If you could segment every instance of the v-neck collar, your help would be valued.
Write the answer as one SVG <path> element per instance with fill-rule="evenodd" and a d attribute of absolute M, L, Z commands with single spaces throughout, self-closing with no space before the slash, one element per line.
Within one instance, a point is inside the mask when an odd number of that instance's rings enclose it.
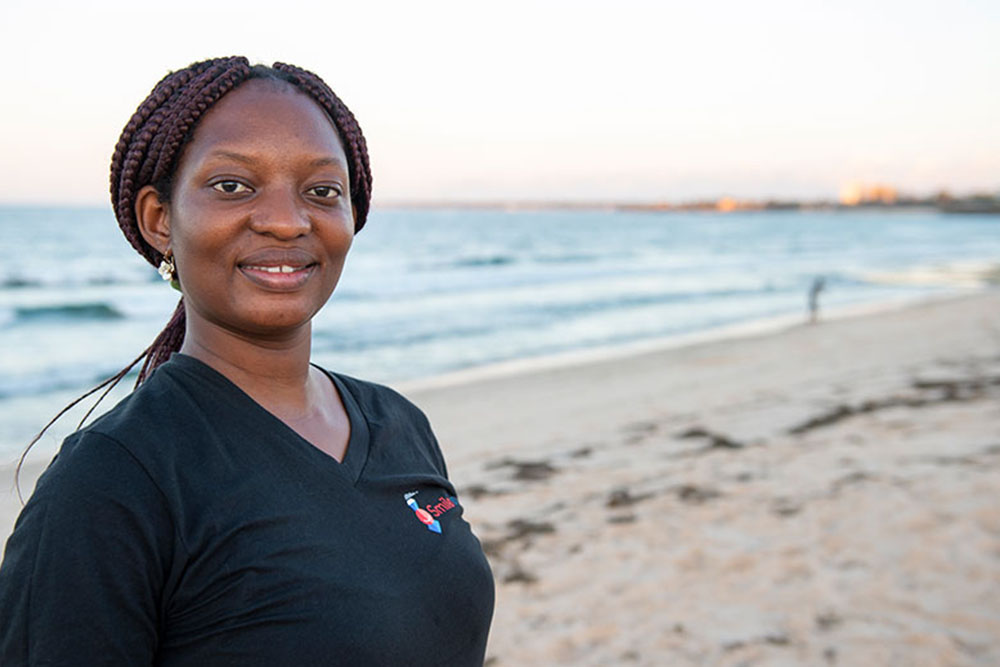
<path fill-rule="evenodd" d="M 342 379 L 336 374 L 316 365 L 333 383 L 343 404 L 349 422 L 350 430 L 347 449 L 341 462 L 337 460 L 311 443 L 280 419 L 261 405 L 228 378 L 200 360 L 185 354 L 174 353 L 162 368 L 171 370 L 176 369 L 212 383 L 231 394 L 239 409 L 258 416 L 269 423 L 281 437 L 302 450 L 319 465 L 331 466 L 341 474 L 346 474 L 354 485 L 359 481 L 369 454 L 370 434 L 369 425 L 356 399 Z"/>

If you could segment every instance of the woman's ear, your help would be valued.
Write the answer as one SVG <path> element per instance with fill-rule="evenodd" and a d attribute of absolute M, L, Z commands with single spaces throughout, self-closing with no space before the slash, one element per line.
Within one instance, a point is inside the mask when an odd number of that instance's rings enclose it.
<path fill-rule="evenodd" d="M 139 230 L 144 240 L 163 255 L 167 254 L 171 244 L 170 227 L 168 207 L 160 198 L 154 186 L 147 185 L 140 189 L 135 201 L 135 214 Z"/>

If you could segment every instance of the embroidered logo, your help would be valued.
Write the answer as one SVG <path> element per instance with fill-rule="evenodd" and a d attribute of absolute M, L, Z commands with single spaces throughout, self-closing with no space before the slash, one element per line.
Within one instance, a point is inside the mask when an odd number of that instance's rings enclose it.
<path fill-rule="evenodd" d="M 429 531 L 439 534 L 442 533 L 441 523 L 436 519 L 446 512 L 457 506 L 457 498 L 450 496 L 439 496 L 436 503 L 426 505 L 426 507 L 421 507 L 414 498 L 418 492 L 412 491 L 403 495 L 406 503 L 414 512 L 417 519 L 426 526 Z"/>

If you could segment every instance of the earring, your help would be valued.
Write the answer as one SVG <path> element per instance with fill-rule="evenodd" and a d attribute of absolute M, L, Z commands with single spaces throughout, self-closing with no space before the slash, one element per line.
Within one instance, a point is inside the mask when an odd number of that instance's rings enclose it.
<path fill-rule="evenodd" d="M 172 255 L 165 254 L 158 268 L 158 272 L 164 281 L 168 281 L 173 282 L 175 279 L 176 269 Z"/>

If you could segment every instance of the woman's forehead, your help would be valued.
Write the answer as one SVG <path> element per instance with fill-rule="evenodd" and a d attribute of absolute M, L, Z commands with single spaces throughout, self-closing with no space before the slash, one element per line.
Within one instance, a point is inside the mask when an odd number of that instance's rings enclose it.
<path fill-rule="evenodd" d="M 243 146 L 246 151 L 273 150 L 307 150 L 316 154 L 339 157 L 346 165 L 346 155 L 336 128 L 329 116 L 312 98 L 289 83 L 279 80 L 251 79 L 227 94 L 208 110 L 195 129 L 185 157 L 203 157 L 208 153 L 223 147 L 231 153 Z"/>

